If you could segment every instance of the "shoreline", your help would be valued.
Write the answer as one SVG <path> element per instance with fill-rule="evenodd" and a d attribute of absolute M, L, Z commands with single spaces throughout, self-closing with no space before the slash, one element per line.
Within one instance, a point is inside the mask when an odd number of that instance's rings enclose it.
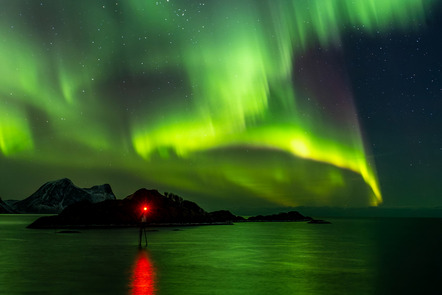
<path fill-rule="evenodd" d="M 127 224 L 102 224 L 104 225 L 96 224 L 69 225 L 51 225 L 33 226 L 30 224 L 25 228 L 32 229 L 108 229 L 131 228 L 139 228 L 141 225 Z M 154 223 L 146 224 L 143 228 L 156 227 L 183 227 L 196 226 L 219 225 L 233 225 L 232 222 L 207 222 L 203 223 Z"/>
<path fill-rule="evenodd" d="M 174 222 L 166 223 L 149 223 L 144 226 L 144 228 L 159 227 L 182 227 L 199 226 L 222 225 L 234 225 L 237 223 L 275 223 L 279 222 L 284 223 L 292 223 L 290 222 L 303 223 L 301 222 L 309 223 L 312 219 L 307 219 L 303 220 L 270 220 L 236 221 L 214 222 L 205 222 L 173 223 Z M 32 229 L 109 229 L 132 228 L 139 228 L 141 225 L 127 224 L 93 224 L 71 225 L 57 225 L 37 226 L 33 226 L 30 224 L 25 228 Z"/>

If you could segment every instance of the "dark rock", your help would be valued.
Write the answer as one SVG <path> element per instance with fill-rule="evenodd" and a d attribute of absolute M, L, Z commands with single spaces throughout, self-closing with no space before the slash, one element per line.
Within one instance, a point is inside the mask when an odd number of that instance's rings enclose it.
<path fill-rule="evenodd" d="M 223 222 L 227 221 L 232 222 L 241 222 L 246 220 L 244 218 L 240 216 L 236 216 L 229 211 L 225 210 L 219 210 L 221 211 L 217 211 L 211 212 L 209 214 L 210 220 L 213 222 Z"/>
<path fill-rule="evenodd" d="M 208 220 L 207 212 L 205 211 L 195 203 L 190 201 L 185 200 L 178 196 L 172 194 L 168 194 L 165 196 L 161 194 L 156 190 L 140 189 L 133 194 L 125 198 L 123 201 L 130 202 L 130 211 L 141 213 L 141 208 L 146 205 L 148 207 L 147 222 L 156 223 L 178 223 L 207 222 Z"/>
<path fill-rule="evenodd" d="M 259 215 L 251 217 L 248 218 L 247 221 L 308 221 L 312 219 L 309 217 L 304 216 L 297 211 L 290 211 L 290 212 L 268 215 L 262 216 L 264 215 Z"/>

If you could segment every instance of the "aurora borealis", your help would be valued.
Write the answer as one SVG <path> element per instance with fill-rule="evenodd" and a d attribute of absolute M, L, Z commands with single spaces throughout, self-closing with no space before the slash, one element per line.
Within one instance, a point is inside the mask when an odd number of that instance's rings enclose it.
<path fill-rule="evenodd" d="M 55 178 L 68 177 L 83 187 L 105 182 L 110 183 L 118 197 L 124 197 L 142 186 L 175 192 L 207 206 L 290 206 L 309 205 L 332 206 L 364 206 L 382 204 L 383 196 L 370 143 L 363 134 L 352 83 L 345 61 L 344 39 L 353 32 L 363 32 L 373 38 L 395 32 L 413 32 L 424 30 L 423 24 L 435 1 L 427 0 L 372 0 L 184 1 L 172 0 L 150 1 L 22 1 L 1 1 L 0 23 L 0 170 L 5 180 L 0 186 L 0 196 L 7 198 L 25 198 L 42 183 Z M 15 178 L 29 183 L 17 189 Z"/>

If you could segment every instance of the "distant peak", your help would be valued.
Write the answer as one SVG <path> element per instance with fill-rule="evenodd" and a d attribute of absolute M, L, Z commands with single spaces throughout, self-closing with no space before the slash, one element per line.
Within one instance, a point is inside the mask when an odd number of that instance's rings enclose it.
<path fill-rule="evenodd" d="M 89 189 L 76 186 L 70 179 L 66 178 L 56 180 L 47 182 L 29 197 L 17 203 L 17 211 L 28 213 L 60 213 L 65 208 L 70 205 L 84 200 L 89 202 L 96 203 L 107 200 L 115 200 L 116 198 L 109 184 L 95 186 Z"/>
<path fill-rule="evenodd" d="M 141 188 L 142 189 L 138 189 L 136 192 L 136 193 L 140 192 L 138 193 L 154 192 L 158 192 L 159 191 L 155 189 L 151 189 Z"/>
<path fill-rule="evenodd" d="M 50 183 L 64 183 L 73 184 L 73 182 L 68 178 L 61 178 L 63 179 L 59 179 L 54 181 L 50 181 Z"/>
<path fill-rule="evenodd" d="M 152 189 L 140 188 L 142 189 L 138 189 L 137 191 L 130 195 L 125 198 L 130 200 L 133 199 L 142 199 L 146 198 L 150 196 L 162 196 L 156 189 Z"/>

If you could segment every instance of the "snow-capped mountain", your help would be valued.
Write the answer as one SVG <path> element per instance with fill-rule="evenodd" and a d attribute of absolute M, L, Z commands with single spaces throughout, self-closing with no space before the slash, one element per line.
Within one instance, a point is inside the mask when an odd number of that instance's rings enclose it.
<path fill-rule="evenodd" d="M 0 198 L 0 213 L 14 213 L 14 212 L 10 206 Z"/>
<path fill-rule="evenodd" d="M 109 184 L 105 184 L 91 187 L 92 188 L 79 188 L 69 179 L 65 178 L 59 180 L 48 182 L 41 186 L 37 191 L 27 198 L 14 204 L 13 209 L 21 213 L 60 213 L 63 209 L 72 204 L 82 201 L 88 201 L 92 203 L 96 203 L 108 200 L 115 200 L 116 198 Z"/>

